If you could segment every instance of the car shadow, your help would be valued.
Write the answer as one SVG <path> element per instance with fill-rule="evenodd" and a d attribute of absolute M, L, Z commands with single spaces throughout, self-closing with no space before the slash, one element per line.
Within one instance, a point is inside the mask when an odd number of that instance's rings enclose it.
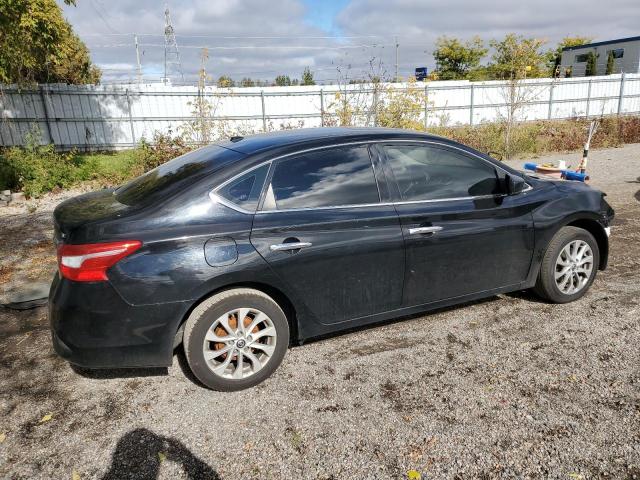
<path fill-rule="evenodd" d="M 106 380 L 128 378 L 136 378 L 145 377 L 164 376 L 168 376 L 168 367 L 125 368 L 110 369 L 106 368 L 98 369 L 90 369 L 77 366 L 78 365 L 68 364 L 73 372 L 85 378 L 95 380 Z M 192 372 L 188 364 L 182 345 L 175 348 L 174 353 L 179 367 L 185 377 L 199 387 L 206 388 L 195 376 Z"/>
<path fill-rule="evenodd" d="M 158 478 L 161 464 L 165 461 L 170 461 L 181 465 L 187 479 L 216 480 L 221 478 L 219 474 L 206 463 L 191 452 L 184 444 L 172 437 L 160 436 L 145 428 L 138 428 L 127 433 L 118 440 L 109 469 L 101 479 L 106 480 L 135 479 L 153 480 Z"/>
<path fill-rule="evenodd" d="M 549 303 L 535 294 L 532 290 L 521 290 L 517 291 L 511 292 L 504 294 L 509 297 L 524 300 L 529 302 L 538 303 Z"/>
<path fill-rule="evenodd" d="M 168 367 L 162 367 L 135 368 L 101 369 L 89 369 L 70 364 L 71 369 L 77 374 L 88 379 L 99 380 L 107 380 L 121 378 L 147 377 L 158 376 L 168 376 Z"/>
<path fill-rule="evenodd" d="M 346 329 L 305 340 L 302 344 L 293 343 L 290 348 L 297 348 L 304 345 L 339 337 L 345 335 L 384 326 L 391 325 L 408 320 L 431 316 L 440 313 L 460 310 L 472 306 L 493 302 L 499 300 L 500 296 L 494 295 L 489 297 L 431 310 Z M 110 369 L 99 369 L 93 370 L 71 365 L 72 371 L 86 378 L 100 380 L 122 378 L 161 376 L 168 376 L 168 368 L 163 367 L 155 368 L 132 368 Z M 173 350 L 178 364 L 184 376 L 194 384 L 202 388 L 208 388 L 192 373 L 181 344 Z M 546 303 L 529 290 L 523 290 L 503 294 L 509 297 L 537 303 Z"/>
<path fill-rule="evenodd" d="M 427 317 L 440 313 L 458 310 L 466 307 L 488 303 L 495 301 L 500 298 L 496 295 L 445 307 L 438 308 L 381 321 L 345 329 L 337 332 L 333 332 L 320 336 L 305 340 L 302 344 L 295 344 L 291 347 L 299 347 L 303 345 L 309 344 L 358 332 L 375 328 L 382 327 L 409 320 Z"/>
<path fill-rule="evenodd" d="M 207 388 L 203 383 L 199 381 L 192 371 L 188 364 L 188 361 L 184 352 L 183 346 L 179 345 L 174 351 L 174 354 L 177 360 L 179 367 L 186 378 L 196 385 L 203 388 Z"/>

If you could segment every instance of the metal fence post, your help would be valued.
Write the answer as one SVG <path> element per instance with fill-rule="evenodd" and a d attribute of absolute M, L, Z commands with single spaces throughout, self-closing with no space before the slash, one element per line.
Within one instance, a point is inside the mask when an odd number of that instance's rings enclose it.
<path fill-rule="evenodd" d="M 266 132 L 267 130 L 266 116 L 265 109 L 265 105 L 264 92 L 262 89 L 260 93 L 261 97 L 261 111 L 263 127 L 263 131 Z"/>
<path fill-rule="evenodd" d="M 470 90 L 470 109 L 469 107 L 470 113 L 470 125 L 473 126 L 474 122 L 474 85 L 475 84 L 471 83 Z"/>
<path fill-rule="evenodd" d="M 378 92 L 377 85 L 374 89 L 373 96 L 374 94 L 373 105 L 374 110 L 373 114 L 374 126 L 377 127 L 378 125 Z"/>
<path fill-rule="evenodd" d="M 321 127 L 324 127 L 324 118 L 325 114 L 324 107 L 324 97 L 323 90 L 324 89 L 320 88 L 320 111 Z"/>
<path fill-rule="evenodd" d="M 548 121 L 552 119 L 553 112 L 554 86 L 553 80 L 550 85 L 549 101 L 548 108 Z"/>
<path fill-rule="evenodd" d="M 428 127 L 428 85 L 425 84 L 424 99 L 425 97 L 424 106 L 424 123 L 425 131 Z"/>
<path fill-rule="evenodd" d="M 592 79 L 589 79 L 588 84 L 588 89 L 586 103 L 586 118 L 589 118 L 590 114 L 590 101 L 592 86 Z"/>
<path fill-rule="evenodd" d="M 44 91 L 44 86 L 40 84 L 39 89 L 40 96 L 43 106 L 43 110 L 45 119 L 45 123 L 49 139 L 49 143 L 52 143 L 55 147 L 55 142 L 52 133 L 49 117 L 48 109 L 46 101 L 46 97 Z"/>
<path fill-rule="evenodd" d="M 626 77 L 625 73 L 622 73 L 621 77 L 620 88 L 617 113 L 619 116 L 622 112 L 622 110 L 624 95 L 625 77 Z"/>
<path fill-rule="evenodd" d="M 133 120 L 132 115 L 131 104 L 129 92 L 129 89 L 126 89 L 126 97 L 128 108 L 128 112 L 130 127 L 131 132 L 132 146 L 135 147 L 136 145 L 136 141 L 135 137 Z"/>

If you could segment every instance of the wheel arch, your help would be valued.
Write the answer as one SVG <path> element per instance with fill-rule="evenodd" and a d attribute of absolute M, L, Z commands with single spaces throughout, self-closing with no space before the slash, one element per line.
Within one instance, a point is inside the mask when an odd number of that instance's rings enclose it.
<path fill-rule="evenodd" d="M 592 234 L 598 244 L 599 256 L 599 262 L 598 269 L 603 270 L 606 268 L 608 261 L 609 246 L 608 237 L 602 225 L 595 219 L 586 217 L 582 217 L 573 220 L 563 226 L 571 226 L 583 229 Z"/>
<path fill-rule="evenodd" d="M 183 316 L 176 330 L 173 346 L 174 349 L 182 343 L 184 329 L 186 322 L 195 308 L 208 298 L 221 292 L 231 290 L 237 288 L 250 288 L 262 292 L 270 297 L 282 308 L 289 324 L 290 332 L 289 344 L 296 344 L 299 342 L 298 331 L 299 333 L 296 309 L 290 299 L 280 290 L 270 285 L 258 282 L 238 282 L 221 287 L 210 291 L 194 301 Z"/>

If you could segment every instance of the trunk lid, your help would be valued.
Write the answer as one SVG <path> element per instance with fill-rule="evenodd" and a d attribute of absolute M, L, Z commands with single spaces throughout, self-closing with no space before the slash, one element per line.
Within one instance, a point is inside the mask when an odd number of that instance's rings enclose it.
<path fill-rule="evenodd" d="M 65 201 L 58 205 L 54 211 L 54 234 L 56 242 L 68 242 L 71 236 L 81 227 L 92 224 L 121 217 L 130 212 L 132 208 L 117 201 L 116 197 L 114 194 L 114 189 L 106 189 L 98 191 L 84 194 Z"/>

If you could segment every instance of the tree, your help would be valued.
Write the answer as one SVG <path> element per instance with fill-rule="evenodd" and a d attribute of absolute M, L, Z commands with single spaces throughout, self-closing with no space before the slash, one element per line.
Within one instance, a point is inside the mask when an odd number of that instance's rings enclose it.
<path fill-rule="evenodd" d="M 415 78 L 410 78 L 406 87 L 401 89 L 395 89 L 391 87 L 383 88 L 380 92 L 380 100 L 374 105 L 376 117 L 376 124 L 382 127 L 399 128 L 419 130 L 424 129 L 424 124 L 422 116 L 428 103 L 424 88 L 416 83 Z"/>
<path fill-rule="evenodd" d="M 606 73 L 606 75 L 610 75 L 615 72 L 614 71 L 615 58 L 614 57 L 613 51 L 609 51 L 607 58 Z"/>
<path fill-rule="evenodd" d="M 227 88 L 234 87 L 235 83 L 233 79 L 226 75 L 221 75 L 218 80 L 217 82 L 217 86 L 221 88 Z"/>
<path fill-rule="evenodd" d="M 305 86 L 309 86 L 316 85 L 314 78 L 313 73 L 311 72 L 309 67 L 305 67 L 304 72 L 303 70 L 301 85 Z"/>
<path fill-rule="evenodd" d="M 289 76 L 282 75 L 278 75 L 277 77 L 276 75 L 275 82 L 276 86 L 291 86 L 291 80 Z"/>
<path fill-rule="evenodd" d="M 252 87 L 256 86 L 256 82 L 252 79 L 248 77 L 246 77 L 241 80 L 240 85 L 242 87 Z"/>
<path fill-rule="evenodd" d="M 585 76 L 595 76 L 597 72 L 597 62 L 596 64 L 597 58 L 595 52 L 589 52 L 585 68 Z"/>
<path fill-rule="evenodd" d="M 492 40 L 490 44 L 494 51 L 492 56 L 492 60 L 488 66 L 489 71 L 492 77 L 496 79 L 517 80 L 525 78 L 538 77 L 545 76 L 546 72 L 544 68 L 545 55 L 541 51 L 544 41 L 533 38 L 527 38 L 513 34 L 508 34 L 502 41 Z"/>
<path fill-rule="evenodd" d="M 508 34 L 502 41 L 493 40 L 490 44 L 494 50 L 491 63 L 486 67 L 492 78 L 506 80 L 501 87 L 501 93 L 506 104 L 498 110 L 498 116 L 502 125 L 504 140 L 504 156 L 511 159 L 514 127 L 520 119 L 520 112 L 526 104 L 533 100 L 539 93 L 535 87 L 523 81 L 527 78 L 544 76 L 547 72 L 545 68 L 545 56 L 540 50 L 545 42 L 537 39 Z"/>
<path fill-rule="evenodd" d="M 566 37 L 561 40 L 554 49 L 547 51 L 546 55 L 547 63 L 549 70 L 549 75 L 554 78 L 559 76 L 560 72 L 559 68 L 561 64 L 562 54 L 564 48 L 584 45 L 592 42 L 593 39 L 589 37 L 575 36 L 571 37 Z"/>
<path fill-rule="evenodd" d="M 73 31 L 71 25 L 64 19 L 61 9 L 54 0 L 2 0 L 0 4 L 0 82 L 21 84 L 40 83 L 62 83 L 79 84 L 100 82 L 101 71 L 91 62 L 88 49 Z M 65 0 L 66 4 L 75 4 L 74 0 Z"/>
<path fill-rule="evenodd" d="M 444 80 L 450 80 L 463 79 L 467 78 L 469 72 L 478 67 L 482 58 L 487 54 L 487 50 L 479 37 L 475 37 L 464 44 L 456 38 L 452 38 L 444 36 L 438 38 L 436 42 L 436 49 L 433 54 L 436 64 L 436 72 L 439 79 Z"/>

